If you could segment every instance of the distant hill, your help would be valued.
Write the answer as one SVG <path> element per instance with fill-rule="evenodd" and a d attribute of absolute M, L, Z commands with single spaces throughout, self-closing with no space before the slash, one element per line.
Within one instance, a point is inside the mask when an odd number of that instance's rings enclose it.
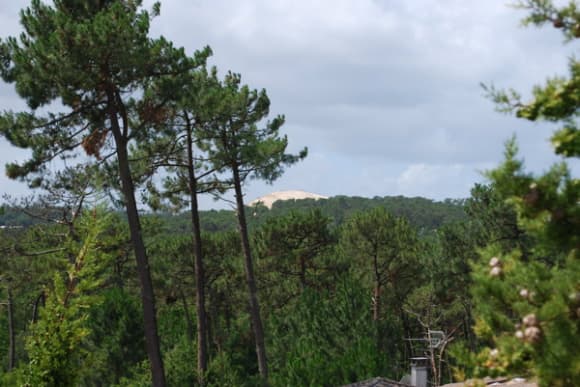
<path fill-rule="evenodd" d="M 325 199 L 317 198 L 296 199 L 292 198 L 273 201 L 270 208 L 258 198 L 247 210 L 249 227 L 254 228 L 258 227 L 269 218 L 286 215 L 290 212 L 304 212 L 318 209 L 325 215 L 331 218 L 334 226 L 338 226 L 356 213 L 378 207 L 383 207 L 397 216 L 404 216 L 416 227 L 423 231 L 435 230 L 444 224 L 459 221 L 466 218 L 464 210 L 464 200 L 457 200 L 449 199 L 442 201 L 436 201 L 420 197 L 410 198 L 401 196 L 365 198 L 361 197 L 336 196 Z M 210 210 L 201 212 L 201 224 L 204 231 L 208 232 L 236 230 L 237 224 L 234 210 Z M 190 228 L 188 214 L 172 215 L 157 215 L 168 221 L 171 232 L 187 232 Z"/>
<path fill-rule="evenodd" d="M 331 218 L 334 225 L 338 226 L 356 213 L 377 207 L 383 207 L 397 216 L 404 216 L 415 226 L 424 231 L 434 230 L 445 224 L 465 219 L 464 206 L 464 200 L 447 199 L 443 201 L 436 201 L 420 197 L 409 198 L 401 196 L 376 197 L 372 198 L 340 196 L 326 198 L 321 195 L 312 194 L 302 191 L 287 191 L 270 194 L 255 200 L 248 207 L 248 221 L 250 228 L 256 228 L 269 218 L 284 215 L 292 211 L 300 212 L 318 209 L 325 215 Z M 235 230 L 237 226 L 235 212 L 230 210 L 209 210 L 200 212 L 203 231 L 210 232 Z M 147 215 L 161 219 L 166 225 L 168 232 L 187 233 L 190 229 L 190 219 L 187 213 L 183 213 L 176 215 L 155 213 Z M 4 214 L 0 210 L 0 226 L 28 226 L 39 221 L 30 217 L 21 212 L 17 207 L 5 208 Z M 299 198 L 306 195 L 308 198 Z"/>
<path fill-rule="evenodd" d="M 323 199 L 328 199 L 328 197 L 321 195 L 307 192 L 299 190 L 290 190 L 288 191 L 282 191 L 274 192 L 264 196 L 258 198 L 249 203 L 250 207 L 256 206 L 260 203 L 267 207 L 267 208 L 271 209 L 274 203 L 278 201 L 293 200 L 312 199 L 316 200 Z"/>
<path fill-rule="evenodd" d="M 62 210 L 57 208 L 51 208 L 35 206 L 26 209 L 26 212 L 21 208 L 14 206 L 8 206 L 0 206 L 0 227 L 4 228 L 19 227 L 27 227 L 39 223 L 44 223 L 49 219 L 59 219 L 62 215 Z M 31 216 L 31 214 L 36 214 L 37 216 Z"/>
<path fill-rule="evenodd" d="M 291 211 L 308 211 L 314 209 L 318 209 L 324 214 L 332 219 L 335 225 L 339 225 L 356 213 L 378 207 L 383 207 L 396 216 L 404 216 L 414 225 L 420 229 L 431 230 L 439 228 L 444 224 L 465 219 L 466 215 L 464 211 L 464 200 L 447 199 L 443 201 L 435 201 L 430 199 L 419 197 L 410 198 L 401 196 L 391 196 L 370 198 L 342 196 L 336 196 L 323 200 L 308 199 L 275 201 L 270 210 L 263 207 L 257 207 L 253 208 L 254 221 L 259 223 L 260 219 L 282 215 Z"/>

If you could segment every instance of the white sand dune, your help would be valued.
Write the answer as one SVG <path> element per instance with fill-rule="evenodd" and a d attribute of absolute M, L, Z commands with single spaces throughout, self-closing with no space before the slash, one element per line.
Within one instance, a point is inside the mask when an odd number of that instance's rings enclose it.
<path fill-rule="evenodd" d="M 288 200 L 311 199 L 328 199 L 328 197 L 320 195 L 299 190 L 289 190 L 285 191 L 273 192 L 267 195 L 258 198 L 249 203 L 249 206 L 253 206 L 258 204 L 260 202 L 265 206 L 271 210 L 273 203 L 279 200 Z"/>

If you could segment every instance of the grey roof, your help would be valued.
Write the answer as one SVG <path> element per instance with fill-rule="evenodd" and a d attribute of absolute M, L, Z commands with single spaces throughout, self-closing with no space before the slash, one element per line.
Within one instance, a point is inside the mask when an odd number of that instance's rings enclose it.
<path fill-rule="evenodd" d="M 538 387 L 537 382 L 533 381 L 528 381 L 522 378 L 515 378 L 511 379 L 506 377 L 492 378 L 487 377 L 482 380 L 487 386 L 495 386 L 518 387 Z M 441 387 L 464 387 L 473 385 L 473 380 L 471 381 L 462 382 L 447 384 Z"/>
<path fill-rule="evenodd" d="M 341 387 L 412 387 L 410 385 L 394 381 L 385 378 L 378 377 L 364 381 L 346 385 Z"/>

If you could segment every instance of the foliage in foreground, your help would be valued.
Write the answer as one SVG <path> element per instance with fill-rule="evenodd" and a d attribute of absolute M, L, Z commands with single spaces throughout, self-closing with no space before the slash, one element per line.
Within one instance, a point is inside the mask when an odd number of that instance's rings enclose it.
<path fill-rule="evenodd" d="M 85 340 L 91 333 L 88 320 L 91 309 L 99 304 L 101 297 L 94 293 L 103 283 L 102 270 L 108 265 L 108 255 L 102 251 L 99 240 L 105 222 L 94 215 L 78 227 L 82 236 L 82 244 L 69 241 L 64 252 L 79 251 L 69 265 L 65 276 L 58 272 L 54 273 L 52 286 L 45 289 L 45 305 L 40 311 L 38 321 L 32 323 L 26 338 L 26 349 L 29 360 L 27 366 L 23 366 L 15 372 L 15 381 L 25 386 L 50 386 L 73 385 L 77 383 L 82 370 L 77 364 L 91 361 L 91 353 L 82 348 Z"/>
<path fill-rule="evenodd" d="M 542 175 L 534 176 L 524 171 L 522 162 L 518 160 L 515 139 L 506 144 L 505 160 L 501 166 L 487 173 L 493 188 L 517 214 L 518 227 L 530 238 L 527 248 L 490 243 L 481 253 L 483 261 L 474 267 L 473 297 L 476 308 L 476 332 L 485 345 L 484 349 L 474 356 L 463 353 L 469 368 L 476 376 L 512 374 L 537 377 L 542 386 L 572 386 L 580 380 L 580 234 L 580 181 L 572 176 L 565 162 L 554 165 Z M 555 132 L 552 143 L 557 154 L 576 159 L 580 156 L 580 137 L 577 124 L 580 101 L 580 64 L 576 58 L 570 58 L 570 76 L 549 79 L 545 84 L 534 88 L 532 101 L 524 104 L 516 92 L 497 92 L 491 88 L 491 96 L 503 111 L 512 111 L 519 117 L 533 121 L 542 120 L 561 123 L 562 127 Z M 562 31 L 568 40 L 580 38 L 580 13 L 574 0 L 558 9 L 551 1 L 529 0 L 520 2 L 520 6 L 531 12 L 524 22 L 539 25 L 551 23 Z"/>

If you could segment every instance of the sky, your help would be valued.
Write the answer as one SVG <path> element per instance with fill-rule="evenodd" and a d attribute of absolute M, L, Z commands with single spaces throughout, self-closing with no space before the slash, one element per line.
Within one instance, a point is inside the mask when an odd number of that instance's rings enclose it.
<path fill-rule="evenodd" d="M 163 35 L 191 53 L 209 44 L 214 53 L 210 61 L 222 75 L 230 70 L 241 74 L 243 82 L 256 89 L 266 89 L 271 100 L 271 116 L 283 113 L 287 119 L 282 131 L 289 138 L 289 151 L 296 152 L 306 145 L 310 153 L 305 160 L 287 169 L 286 173 L 271 185 L 254 180 L 245 185 L 247 202 L 273 191 L 303 190 L 327 196 L 342 195 L 370 197 L 399 195 L 427 197 L 436 200 L 468 197 L 473 184 L 486 181 L 481 172 L 494 167 L 501 161 L 504 141 L 516 134 L 522 155 L 530 171 L 541 172 L 556 160 L 548 140 L 555 126 L 529 122 L 496 112 L 493 103 L 485 98 L 481 83 L 519 90 L 525 99 L 534 85 L 540 84 L 548 77 L 567 74 L 567 59 L 577 51 L 576 43 L 565 44 L 562 36 L 552 28 L 521 27 L 520 20 L 526 12 L 509 7 L 505 0 L 192 0 L 165 0 L 161 5 L 161 14 L 151 25 L 151 36 Z M 21 32 L 18 13 L 29 1 L 0 1 L 0 37 L 16 35 Z M 11 86 L 0 82 L 0 110 L 26 109 Z M 0 137 L 0 165 L 24 159 L 26 152 L 15 149 Z M 0 177 L 0 193 L 19 196 L 29 192 L 24 184 L 11 181 L 2 173 Z M 204 208 L 225 206 L 205 197 L 201 203 Z M 150 7 L 153 1 L 145 1 L 145 6 Z"/>

